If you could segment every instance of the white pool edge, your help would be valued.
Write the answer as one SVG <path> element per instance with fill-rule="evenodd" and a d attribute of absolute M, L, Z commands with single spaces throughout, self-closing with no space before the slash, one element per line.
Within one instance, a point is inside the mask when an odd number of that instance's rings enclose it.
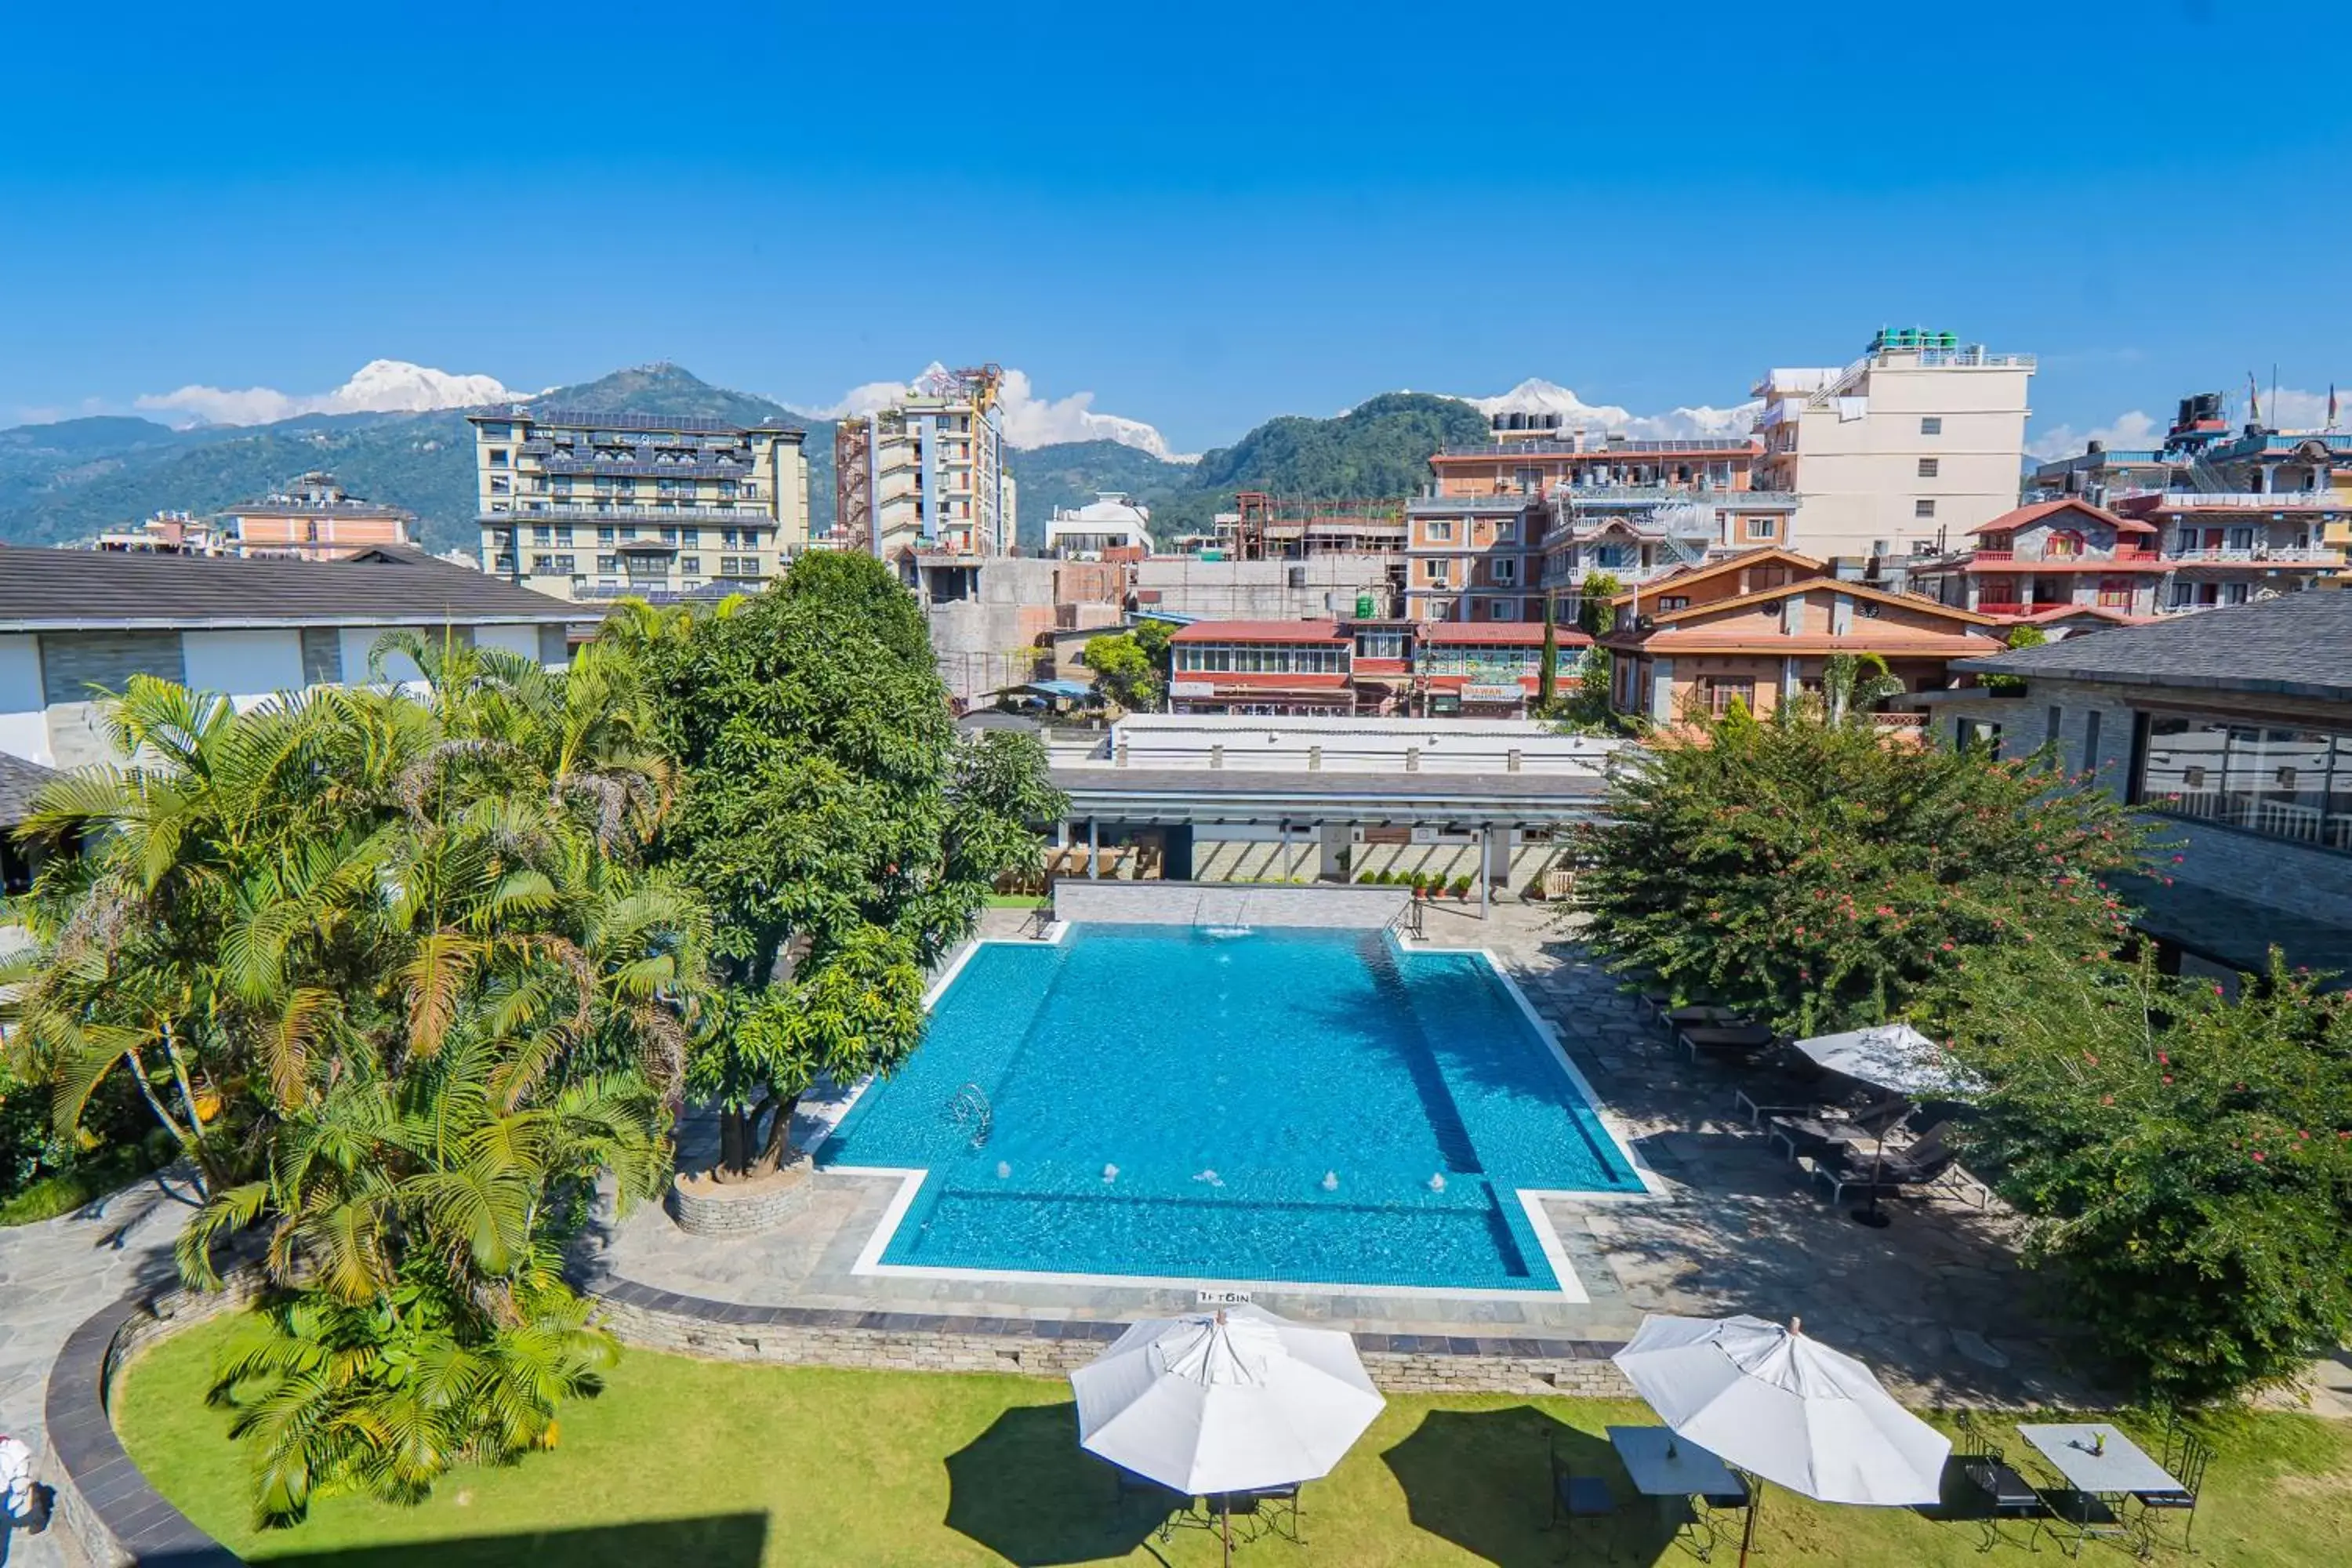
<path fill-rule="evenodd" d="M 880 1260 L 917 1197 L 929 1168 L 836 1165 L 824 1170 L 846 1175 L 896 1179 L 899 1184 L 850 1269 L 853 1275 L 960 1280 L 1003 1280 L 1141 1289 L 1234 1289 L 1470 1300 L 1560 1300 L 1583 1306 L 1591 1299 L 1543 1204 L 1548 1199 L 1580 1202 L 1633 1203 L 1662 1201 L 1670 1195 L 1664 1180 L 1652 1170 L 1562 1046 L 1557 1029 L 1535 1008 L 1498 953 L 1483 947 L 1406 945 L 1391 930 L 1382 933 L 1397 953 L 1472 953 L 1484 960 L 1644 1189 L 1637 1193 L 1512 1188 L 1559 1288 L 1553 1290 L 1109 1274 L 888 1264 Z M 928 1013 L 982 945 L 1057 945 L 1068 935 L 1072 922 L 1055 921 L 1041 938 L 976 938 L 963 944 L 923 996 Z M 807 1151 L 814 1154 L 876 1080 L 871 1074 L 851 1089 Z"/>

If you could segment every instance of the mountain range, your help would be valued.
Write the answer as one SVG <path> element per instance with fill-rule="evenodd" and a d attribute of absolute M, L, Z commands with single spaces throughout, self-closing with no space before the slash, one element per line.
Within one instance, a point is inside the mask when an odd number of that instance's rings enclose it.
<path fill-rule="evenodd" d="M 461 408 L 401 412 L 303 412 L 268 423 L 177 429 L 142 417 L 105 416 L 0 429 L 0 542 L 74 543 L 165 509 L 211 514 L 278 489 L 306 470 L 331 470 L 352 495 L 404 506 L 418 514 L 424 543 L 436 550 L 476 548 L 474 445 Z M 1152 507 L 1156 532 L 1200 531 L 1239 489 L 1300 497 L 1402 497 L 1423 482 L 1427 457 L 1442 443 L 1484 439 L 1486 416 L 1465 400 L 1402 392 L 1380 395 L 1334 418 L 1278 417 L 1192 462 L 1167 460 L 1138 446 L 1104 438 L 1011 449 L 1024 545 L 1039 543 L 1052 509 L 1080 504 L 1102 490 L 1124 491 Z M 545 406 L 725 420 L 748 425 L 780 417 L 807 427 L 813 527 L 829 527 L 834 512 L 833 420 L 704 382 L 677 364 L 654 363 L 537 395 Z"/>

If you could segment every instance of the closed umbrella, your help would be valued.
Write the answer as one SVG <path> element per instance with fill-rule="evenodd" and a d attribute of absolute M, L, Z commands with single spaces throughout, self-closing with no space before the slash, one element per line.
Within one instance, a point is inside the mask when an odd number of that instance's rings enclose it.
<path fill-rule="evenodd" d="M 1727 1463 L 1818 1501 L 1876 1506 L 1913 1506 L 1937 1502 L 1950 1441 L 1895 1403 L 1864 1364 L 1798 1331 L 1747 1315 L 1715 1320 L 1651 1315 L 1613 1360 L 1672 1431 L 1710 1450 Z"/>
<path fill-rule="evenodd" d="M 1370 1382 L 1347 1332 L 1298 1326 L 1253 1305 L 1242 1304 L 1214 1313 L 1136 1322 L 1096 1361 L 1072 1373 L 1082 1447 L 1124 1469 L 1189 1496 L 1215 1496 L 1290 1485 L 1326 1476 L 1378 1415 L 1385 1401 Z"/>

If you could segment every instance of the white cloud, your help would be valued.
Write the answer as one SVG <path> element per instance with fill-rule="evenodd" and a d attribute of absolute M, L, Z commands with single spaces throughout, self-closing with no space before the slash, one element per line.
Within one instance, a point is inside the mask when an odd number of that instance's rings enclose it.
<path fill-rule="evenodd" d="M 1077 392 L 1057 399 L 1040 398 L 1025 371 L 1008 369 L 999 394 L 1007 443 L 1019 450 L 1070 442 L 1108 440 L 1140 449 L 1168 461 L 1191 462 L 1198 454 L 1173 454 L 1160 431 L 1147 422 L 1094 411 L 1092 392 Z M 914 383 L 874 382 L 854 387 L 832 406 L 809 411 L 825 419 L 871 415 L 892 406 L 908 395 Z M 914 382 L 946 374 L 943 366 L 934 361 Z"/>
<path fill-rule="evenodd" d="M 2047 461 L 2083 453 L 2088 441 L 2097 439 L 2112 449 L 2146 449 L 2161 443 L 2165 426 L 2139 409 L 2124 413 L 2106 425 L 2080 432 L 2070 425 L 2061 425 L 2026 443 L 2026 455 Z"/>
<path fill-rule="evenodd" d="M 291 395 L 264 386 L 233 390 L 194 384 L 169 393 L 140 395 L 134 405 L 141 410 L 184 416 L 177 422 L 248 425 L 269 423 L 310 414 L 343 414 L 363 412 L 415 412 L 508 400 L 520 395 L 487 374 L 457 374 L 405 362 L 380 359 L 369 362 L 341 385 L 325 394 Z"/>
<path fill-rule="evenodd" d="M 1571 390 L 1540 378 L 1528 378 L 1500 395 L 1459 397 L 1486 414 L 1522 412 L 1560 415 L 1563 431 L 1583 428 L 1616 432 L 1636 439 L 1660 439 L 1747 434 L 1761 405 L 1752 401 L 1720 409 L 1710 405 L 1683 405 L 1658 414 L 1638 415 L 1621 405 L 1586 404 Z"/>
<path fill-rule="evenodd" d="M 2070 425 L 2059 425 L 2027 443 L 2027 454 L 2047 461 L 2081 453 L 2088 440 L 2100 439 L 2110 448 L 2151 448 L 2160 446 L 2168 423 L 2137 409 L 2120 415 L 2106 425 L 2081 431 Z M 2282 388 L 2261 391 L 2263 423 L 2268 427 L 2290 432 L 2320 430 L 2328 425 L 2330 392 Z M 2226 406 L 2226 416 L 2233 430 L 2245 424 L 2249 412 L 2243 401 L 2232 393 Z M 2352 397 L 2339 396 L 2338 427 L 2344 423 L 2344 410 Z"/>

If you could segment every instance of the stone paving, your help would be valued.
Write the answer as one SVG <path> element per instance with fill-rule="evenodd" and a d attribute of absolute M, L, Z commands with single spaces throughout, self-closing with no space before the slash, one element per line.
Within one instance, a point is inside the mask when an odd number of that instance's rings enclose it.
<path fill-rule="evenodd" d="M 166 1289 L 177 1283 L 171 1247 L 194 1205 L 194 1193 L 184 1180 L 167 1172 L 132 1185 L 70 1215 L 35 1225 L 0 1229 L 0 1428 L 25 1440 L 35 1451 L 37 1474 L 46 1474 L 44 1398 L 50 1366 L 70 1332 L 100 1308 L 134 1289 Z M 0 1562 L 7 1568 L 60 1568 L 68 1563 L 61 1530 L 33 1537 L 0 1525 Z"/>
<path fill-rule="evenodd" d="M 2065 1374 L 2063 1340 L 2032 1311 L 2036 1280 L 2017 1268 L 2013 1226 L 1998 1206 L 1942 1198 L 1891 1204 L 1895 1223 L 1882 1231 L 1854 1226 L 1734 1110 L 1737 1075 L 1715 1065 L 1689 1065 L 1538 906 L 1505 904 L 1483 923 L 1473 910 L 1430 906 L 1425 938 L 1433 945 L 1491 949 L 1560 1036 L 1611 1118 L 1668 1189 L 1660 1201 L 1547 1199 L 1546 1210 L 1591 1300 L 1354 1293 L 1257 1288 L 1253 1299 L 1283 1314 L 1359 1331 L 1615 1340 L 1628 1336 L 1646 1311 L 1803 1319 L 1810 1329 L 1863 1356 L 1912 1398 L 2019 1402 L 2089 1398 L 2091 1391 Z M 898 1185 L 896 1179 L 824 1173 L 807 1207 L 772 1233 L 726 1241 L 688 1237 L 658 1209 L 646 1208 L 599 1233 L 596 1266 L 660 1289 L 739 1304 L 1073 1319 L 1125 1319 L 1192 1308 L 1193 1289 L 1010 1279 L 929 1279 L 855 1274 L 854 1265 Z M 1026 935 L 1025 917 L 992 910 L 988 935 Z M 831 1112 L 820 1105 L 794 1131 L 812 1137 Z"/>

